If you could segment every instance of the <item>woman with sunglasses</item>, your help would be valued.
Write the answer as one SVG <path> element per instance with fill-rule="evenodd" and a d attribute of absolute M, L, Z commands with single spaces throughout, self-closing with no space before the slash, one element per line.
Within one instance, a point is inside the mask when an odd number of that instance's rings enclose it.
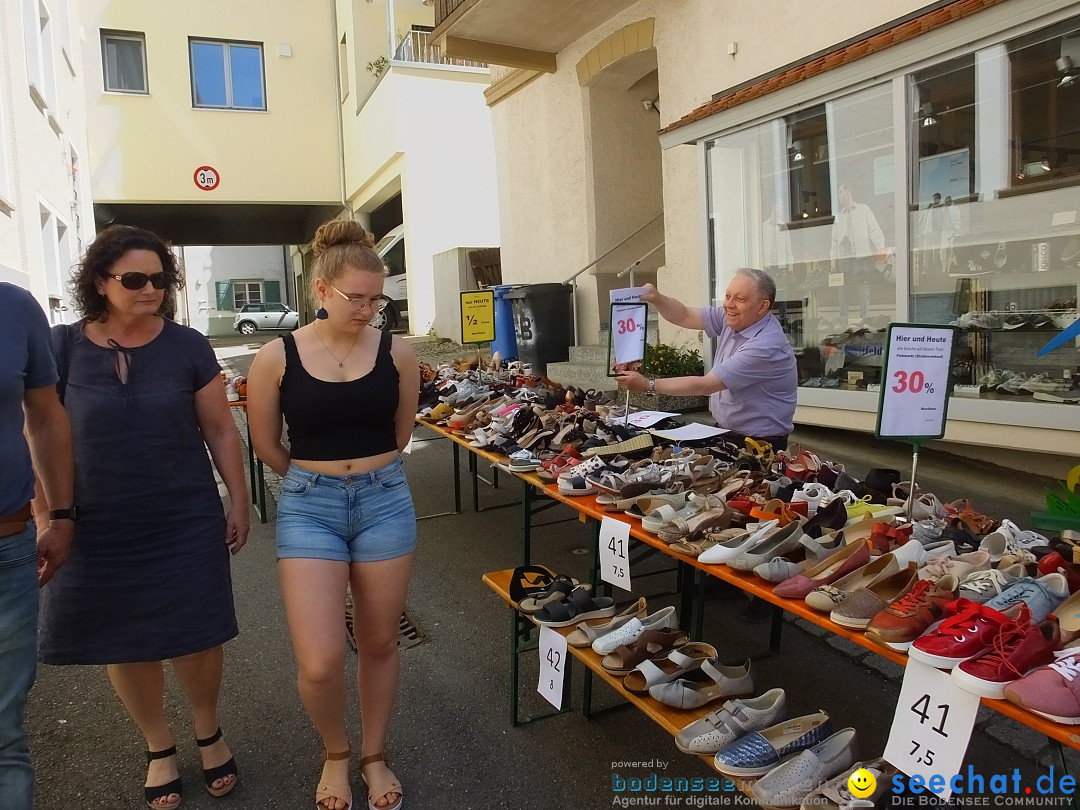
<path fill-rule="evenodd" d="M 368 789 L 368 808 L 399 810 L 404 790 L 385 762 L 384 749 L 398 682 L 397 634 L 409 583 L 416 540 L 415 512 L 399 454 L 410 441 L 419 393 L 419 366 L 407 342 L 373 327 L 370 322 L 383 307 L 384 265 L 372 249 L 372 238 L 359 223 L 339 220 L 322 224 L 314 238 L 311 295 L 320 305 L 316 321 L 261 348 L 248 375 L 248 411 L 253 445 L 260 458 L 283 478 L 277 518 L 278 571 L 297 661 L 299 695 L 324 744 L 324 761 L 315 801 L 320 810 L 346 810 L 353 806 L 349 777 L 351 751 L 346 721 L 345 637 L 342 630 L 346 589 L 352 587 L 363 742 L 358 765 Z M 281 440 L 283 419 L 289 430 L 289 448 Z"/>
<path fill-rule="evenodd" d="M 239 771 L 221 734 L 216 712 L 223 671 L 223 644 L 238 634 L 231 589 L 230 556 L 244 547 L 249 529 L 248 501 L 239 440 L 213 350 L 204 336 L 169 319 L 181 280 L 175 257 L 156 235 L 139 228 L 111 226 L 100 233 L 73 275 L 73 296 L 82 321 L 53 329 L 61 380 L 58 387 L 71 419 L 76 464 L 75 493 L 77 519 L 69 561 L 43 590 L 39 656 L 46 664 L 105 664 L 114 689 L 145 739 L 148 765 L 144 796 L 150 808 L 171 810 L 180 804 L 181 790 L 174 736 L 165 717 L 163 661 L 169 661 L 192 710 L 206 788 L 215 798 L 234 789 Z M 228 489 L 231 505 L 225 515 L 206 448 Z"/>

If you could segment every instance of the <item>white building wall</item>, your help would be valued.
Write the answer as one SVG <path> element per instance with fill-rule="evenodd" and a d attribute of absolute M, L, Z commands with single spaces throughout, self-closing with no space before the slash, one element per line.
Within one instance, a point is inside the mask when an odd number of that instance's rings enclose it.
<path fill-rule="evenodd" d="M 67 286 L 70 270 L 94 236 L 87 154 L 86 115 L 82 84 L 79 30 L 75 0 L 6 0 L 0 4 L 0 279 L 28 288 L 56 322 L 74 320 L 76 314 L 69 309 Z"/>
<path fill-rule="evenodd" d="M 859 4 L 831 0 L 824 5 L 792 4 L 783 0 L 736 0 L 727 4 L 706 0 L 679 3 L 643 0 L 582 37 L 558 54 L 558 72 L 540 77 L 492 108 L 497 144 L 504 276 L 519 282 L 560 281 L 611 246 L 594 244 L 588 204 L 592 154 L 584 119 L 586 90 L 579 85 L 575 65 L 599 42 L 617 30 L 644 19 L 654 18 L 660 104 L 659 129 L 682 117 L 723 91 L 929 5 L 925 0 L 896 0 Z M 697 147 L 679 146 L 663 152 L 665 264 L 657 275 L 661 290 L 690 302 L 707 303 L 707 252 L 702 235 L 705 220 L 702 158 Z M 599 322 L 595 282 L 583 277 L 578 296 L 580 342 L 594 342 Z M 696 342 L 698 337 L 663 324 L 661 336 L 665 342 Z M 728 43 L 736 43 L 736 56 L 728 55 Z"/>
<path fill-rule="evenodd" d="M 436 309 L 434 256 L 456 247 L 494 247 L 499 245 L 499 210 L 491 118 L 482 93 L 489 83 L 486 70 L 394 63 L 355 118 L 345 120 L 345 164 L 349 206 L 361 218 L 397 192 L 401 193 L 408 277 L 409 329 L 414 334 L 426 334 L 435 320 Z"/>

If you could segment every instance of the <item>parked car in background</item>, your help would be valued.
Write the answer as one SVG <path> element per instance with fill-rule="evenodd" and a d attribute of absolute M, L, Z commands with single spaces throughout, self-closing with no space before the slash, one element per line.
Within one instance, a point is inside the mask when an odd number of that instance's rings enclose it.
<path fill-rule="evenodd" d="M 245 304 L 235 315 L 233 327 L 237 331 L 244 335 L 250 335 L 261 330 L 292 330 L 297 328 L 299 324 L 299 314 L 284 304 L 277 303 Z"/>
<path fill-rule="evenodd" d="M 386 267 L 387 277 L 384 287 L 384 296 L 389 302 L 386 308 L 373 323 L 378 329 L 389 330 L 397 329 L 402 320 L 407 317 L 408 308 L 407 295 L 407 277 L 405 263 L 405 231 L 403 223 L 385 234 L 373 248 Z"/>

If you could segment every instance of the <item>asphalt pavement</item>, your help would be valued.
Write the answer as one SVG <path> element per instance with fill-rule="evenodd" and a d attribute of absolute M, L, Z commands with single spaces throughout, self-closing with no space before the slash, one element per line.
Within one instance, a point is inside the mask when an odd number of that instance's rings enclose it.
<path fill-rule="evenodd" d="M 402 652 L 402 681 L 387 751 L 389 762 L 403 784 L 407 808 L 549 810 L 554 806 L 598 810 L 614 805 L 613 776 L 645 776 L 662 767 L 668 777 L 704 777 L 713 773 L 698 760 L 678 752 L 669 736 L 635 710 L 624 706 L 586 721 L 578 710 L 517 728 L 509 725 L 509 612 L 481 581 L 483 572 L 513 567 L 520 557 L 520 514 L 515 507 L 472 513 L 465 488 L 465 512 L 419 522 L 420 547 L 407 609 L 424 641 Z M 295 668 L 275 572 L 273 504 L 269 524 L 254 523 L 249 545 L 233 560 L 234 591 L 241 635 L 227 646 L 221 722 L 241 769 L 240 784 L 229 797 L 214 800 L 203 788 L 190 721 L 174 678 L 168 678 L 167 701 L 185 781 L 184 808 L 310 808 L 320 769 L 321 746 L 301 706 L 295 688 Z M 42 667 L 32 695 L 29 722 L 37 771 L 38 808 L 141 808 L 145 769 L 141 739 L 111 689 L 103 667 Z M 804 623 L 786 622 L 781 654 L 753 663 L 758 692 L 780 685 L 787 690 L 792 716 L 824 709 L 832 715 L 835 728 L 856 727 L 862 757 L 879 756 L 887 738 L 899 690 L 899 667 Z M 965 760 L 986 776 L 1019 768 L 1026 783 L 1042 772 L 1045 739 L 983 708 Z M 1029 508 L 1043 482 L 1036 479 L 1004 482 L 999 470 L 923 455 L 924 484 L 947 500 L 973 490 L 996 500 L 975 502 L 1018 510 Z M 447 441 L 418 443 L 405 464 L 419 515 L 445 511 L 452 504 L 452 466 Z M 703 636 L 732 664 L 767 647 L 768 625 L 746 625 L 740 618 L 744 599 L 710 598 Z M 587 576 L 586 527 L 573 520 L 534 531 L 533 559 L 580 578 Z M 832 454 L 858 474 L 903 458 L 903 451 L 846 436 L 817 436 L 842 450 Z M 520 690 L 523 714 L 546 706 L 535 692 L 537 669 L 534 656 L 524 656 Z M 673 590 L 673 575 L 642 576 L 656 560 L 635 571 L 635 596 Z M 514 504 L 520 489 L 506 479 L 498 491 L 482 487 L 482 505 Z M 235 370 L 246 369 L 253 345 L 239 341 L 218 351 Z M 350 690 L 350 725 L 357 750 L 359 726 L 354 683 Z M 594 691 L 594 706 L 614 705 L 616 697 L 600 684 Z M 545 512 L 545 521 L 574 517 L 566 506 Z M 357 809 L 364 807 L 363 783 L 353 765 Z M 650 597 L 650 609 L 675 603 L 672 595 Z M 581 706 L 581 670 L 574 682 L 574 708 Z M 743 802 L 741 795 L 720 795 L 724 805 Z M 654 761 L 652 768 L 623 764 Z"/>

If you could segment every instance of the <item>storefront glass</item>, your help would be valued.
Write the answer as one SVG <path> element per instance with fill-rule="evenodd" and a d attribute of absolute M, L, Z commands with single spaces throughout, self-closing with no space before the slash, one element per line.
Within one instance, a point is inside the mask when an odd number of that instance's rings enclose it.
<path fill-rule="evenodd" d="M 800 385 L 813 388 L 863 388 L 879 379 L 884 329 L 896 318 L 895 229 L 897 199 L 902 206 L 904 190 L 895 188 L 893 105 L 891 84 L 885 83 L 713 141 L 708 148 L 711 235 L 714 298 L 720 300 L 728 280 L 739 266 L 766 268 L 778 285 L 776 312 L 789 336 L 798 359 Z"/>
<path fill-rule="evenodd" d="M 911 319 L 931 323 L 950 323 L 962 329 L 954 370 L 957 384 L 978 385 L 980 398 L 1055 401 L 1070 390 L 1078 359 L 1072 345 L 1037 358 L 1038 350 L 1076 319 L 1077 284 L 1080 273 L 1080 74 L 1074 81 L 1064 58 L 1075 50 L 1080 64 L 1080 20 L 989 48 L 909 77 L 910 132 L 917 151 L 911 164 Z"/>
<path fill-rule="evenodd" d="M 1075 387 L 1080 339 L 1039 359 L 1037 351 L 1076 320 L 1077 285 L 1080 280 L 1080 18 L 978 51 L 715 139 L 707 145 L 712 290 L 717 302 L 737 267 L 762 267 L 774 276 L 778 289 L 776 311 L 798 356 L 800 387 L 855 391 L 879 380 L 885 328 L 896 319 L 961 327 L 954 367 L 957 383 L 982 388 L 965 392 L 987 399 L 1058 401 Z M 895 137 L 893 121 L 906 113 L 906 138 Z"/>

